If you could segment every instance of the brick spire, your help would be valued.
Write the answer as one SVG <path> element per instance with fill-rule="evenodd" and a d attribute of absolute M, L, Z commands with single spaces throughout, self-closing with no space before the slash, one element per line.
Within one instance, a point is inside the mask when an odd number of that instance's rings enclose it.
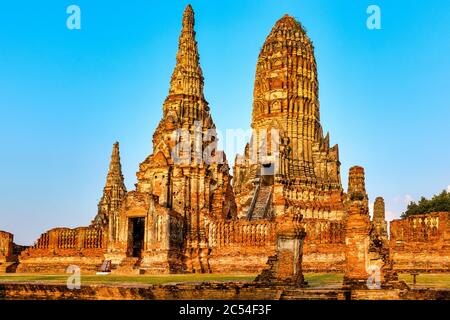
<path fill-rule="evenodd" d="M 114 142 L 108 173 L 102 197 L 98 205 L 98 212 L 92 223 L 93 225 L 107 227 L 109 218 L 116 212 L 117 212 L 127 192 L 124 182 L 124 179 L 121 168 L 119 145 L 119 142 Z"/>
<path fill-rule="evenodd" d="M 197 43 L 195 36 L 194 26 L 195 22 L 194 16 L 194 12 L 190 4 L 184 10 L 182 21 L 182 28 L 179 40 L 178 52 L 176 58 L 176 65 L 171 78 L 169 93 L 169 97 L 173 95 L 191 95 L 204 100 L 203 91 L 204 80 L 200 64 Z"/>
<path fill-rule="evenodd" d="M 374 228 L 375 234 L 382 238 L 383 239 L 387 240 L 388 236 L 387 232 L 388 228 L 387 227 L 387 223 L 385 217 L 385 203 L 383 198 L 378 196 L 375 200 L 374 205 L 373 216 L 372 220 Z"/>
<path fill-rule="evenodd" d="M 115 142 L 113 146 L 113 147 L 109 169 L 106 182 L 105 188 L 118 187 L 126 192 L 126 188 L 124 183 L 124 179 L 122 173 L 120 158 L 119 143 L 120 142 Z"/>
<path fill-rule="evenodd" d="M 201 67 L 194 27 L 195 21 L 193 8 L 189 4 L 184 11 L 182 19 L 182 29 L 179 38 L 178 51 L 176 57 L 176 64 L 170 80 L 170 84 L 169 93 L 163 104 L 163 117 L 153 137 L 153 143 L 159 143 L 164 139 L 161 135 L 162 131 L 172 134 L 173 130 L 184 126 L 188 127 L 190 131 L 193 131 L 193 125 L 197 121 L 201 124 L 203 128 L 215 128 L 209 112 L 209 106 L 204 97 L 204 80 Z"/>
<path fill-rule="evenodd" d="M 385 220 L 385 203 L 383 198 L 381 197 L 377 197 L 375 200 L 374 205 L 373 218 L 374 222 L 376 220 Z"/>
<path fill-rule="evenodd" d="M 351 203 L 356 203 L 364 207 L 366 213 L 368 213 L 368 197 L 365 186 L 365 175 L 364 168 L 359 166 L 354 166 L 349 169 L 348 184 L 348 197 Z"/>

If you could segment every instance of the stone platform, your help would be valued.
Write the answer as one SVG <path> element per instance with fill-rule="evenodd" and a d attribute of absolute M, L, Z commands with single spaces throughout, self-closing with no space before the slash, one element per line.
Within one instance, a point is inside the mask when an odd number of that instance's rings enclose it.
<path fill-rule="evenodd" d="M 266 287 L 251 283 L 231 282 L 188 283 L 178 284 L 152 285 L 93 285 L 83 286 L 78 290 L 69 290 L 66 285 L 60 284 L 26 283 L 11 283 L 0 283 L 0 300 L 133 300 L 424 300 L 450 300 L 450 290 L 419 289 L 403 290 L 351 290 L 339 288 L 299 288 L 274 286 Z"/>

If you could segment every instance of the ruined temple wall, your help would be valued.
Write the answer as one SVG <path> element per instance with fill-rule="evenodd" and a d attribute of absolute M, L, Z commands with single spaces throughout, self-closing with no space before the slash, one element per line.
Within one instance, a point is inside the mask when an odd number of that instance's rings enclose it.
<path fill-rule="evenodd" d="M 56 274 L 67 273 L 69 266 L 75 266 L 79 268 L 81 273 L 95 274 L 99 269 L 104 259 L 103 256 L 82 256 L 70 255 L 72 256 L 58 257 L 51 257 L 45 256 L 39 257 L 35 257 L 21 261 L 20 262 L 16 270 L 17 273 L 31 273 Z"/>
<path fill-rule="evenodd" d="M 267 259 L 270 256 L 274 255 L 276 251 L 275 243 L 262 246 L 248 246 L 236 244 L 225 248 L 216 249 L 212 249 L 209 260 L 210 269 L 212 273 L 228 273 L 232 272 L 237 273 L 259 273 L 266 267 Z"/>
<path fill-rule="evenodd" d="M 345 223 L 343 219 L 344 212 L 339 211 L 321 212 L 317 212 L 314 210 L 306 210 L 305 214 L 304 225 L 306 233 L 306 237 L 304 241 L 303 258 L 303 270 L 306 272 L 343 272 L 345 265 Z"/>
<path fill-rule="evenodd" d="M 8 261 L 12 258 L 13 252 L 13 234 L 7 232 L 1 231 L 0 232 L 0 262 L 4 262 Z"/>
<path fill-rule="evenodd" d="M 19 265 L 16 271 L 21 272 L 46 273 L 58 273 L 65 272 L 68 266 L 73 265 L 80 267 L 82 271 L 96 271 L 101 264 L 106 250 L 106 241 L 102 229 L 83 227 L 74 229 L 62 228 L 55 228 L 41 235 L 34 245 L 22 252 L 19 257 Z"/>
<path fill-rule="evenodd" d="M 176 212 L 172 210 L 162 207 L 157 204 L 155 207 L 154 214 L 150 214 L 146 220 L 146 236 L 144 239 L 145 242 L 143 247 L 142 258 L 140 266 L 145 269 L 145 273 L 176 273 L 183 272 L 183 251 L 185 231 L 184 226 L 185 225 L 183 217 Z"/>
<path fill-rule="evenodd" d="M 416 215 L 400 220 L 395 220 L 390 223 L 390 255 L 393 262 L 393 269 L 401 272 L 409 272 L 413 271 L 424 272 L 450 272 L 450 213 L 446 212 L 440 212 L 421 215 Z"/>
<path fill-rule="evenodd" d="M 253 273 L 260 272 L 265 266 L 268 257 L 275 254 L 275 223 L 270 221 L 262 220 L 246 221 L 248 220 L 233 220 L 214 223 L 210 223 L 207 228 L 207 234 L 209 245 L 211 249 L 209 260 L 210 271 L 214 273 L 226 273 L 230 272 Z"/>
<path fill-rule="evenodd" d="M 340 273 L 344 272 L 345 268 L 345 243 L 324 244 L 316 243 L 309 243 L 305 240 L 303 251 L 303 263 L 302 267 L 304 272 L 316 272 L 333 273 L 335 272 Z"/>
<path fill-rule="evenodd" d="M 259 272 L 266 266 L 267 258 L 275 254 L 276 249 L 275 228 L 275 222 L 263 220 L 247 221 L 238 220 L 209 225 L 208 234 L 209 243 L 212 248 L 209 259 L 211 272 L 215 273 L 236 272 Z M 318 229 L 317 233 L 310 232 L 304 243 L 303 262 L 303 268 L 305 272 L 343 272 L 345 265 L 345 232 L 340 223 L 332 224 L 325 222 L 321 224 L 316 221 L 309 221 L 309 229 Z"/>

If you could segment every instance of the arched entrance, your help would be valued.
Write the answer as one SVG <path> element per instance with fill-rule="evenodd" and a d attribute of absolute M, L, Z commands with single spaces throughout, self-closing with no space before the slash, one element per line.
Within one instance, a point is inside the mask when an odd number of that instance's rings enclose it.
<path fill-rule="evenodd" d="M 129 218 L 128 225 L 129 232 L 128 233 L 128 256 L 131 257 L 141 258 L 144 246 L 145 224 L 145 217 L 135 217 Z"/>

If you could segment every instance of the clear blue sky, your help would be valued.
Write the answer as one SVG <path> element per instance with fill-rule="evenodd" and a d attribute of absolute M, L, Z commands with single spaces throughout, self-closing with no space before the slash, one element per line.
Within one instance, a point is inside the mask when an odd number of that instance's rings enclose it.
<path fill-rule="evenodd" d="M 2 2 L 0 13 L 0 229 L 13 232 L 17 243 L 30 244 L 43 232 L 57 226 L 73 227 L 88 224 L 95 215 L 104 183 L 113 141 L 120 140 L 123 169 L 128 189 L 133 190 L 139 163 L 152 151 L 151 138 L 162 112 L 162 102 L 167 94 L 169 81 L 174 66 L 182 13 L 187 1 L 134 1 L 43 0 Z M 366 170 L 366 185 L 371 201 L 377 196 L 385 197 L 389 218 L 397 217 L 405 208 L 405 199 L 433 195 L 450 185 L 450 83 L 450 1 L 380 1 L 316 1 L 287 0 L 221 1 L 191 1 L 196 14 L 196 30 L 205 82 L 205 95 L 210 104 L 214 121 L 219 129 L 248 128 L 250 123 L 255 66 L 259 50 L 275 22 L 286 12 L 302 22 L 315 45 L 319 76 L 322 126 L 331 133 L 331 142 L 340 145 L 343 185 L 347 187 L 347 170 L 353 165 L 363 165 Z M 382 30 L 366 29 L 366 7 L 371 4 L 380 5 L 382 17 Z M 66 26 L 66 7 L 72 4 L 80 5 L 82 30 L 68 30 Z"/>

